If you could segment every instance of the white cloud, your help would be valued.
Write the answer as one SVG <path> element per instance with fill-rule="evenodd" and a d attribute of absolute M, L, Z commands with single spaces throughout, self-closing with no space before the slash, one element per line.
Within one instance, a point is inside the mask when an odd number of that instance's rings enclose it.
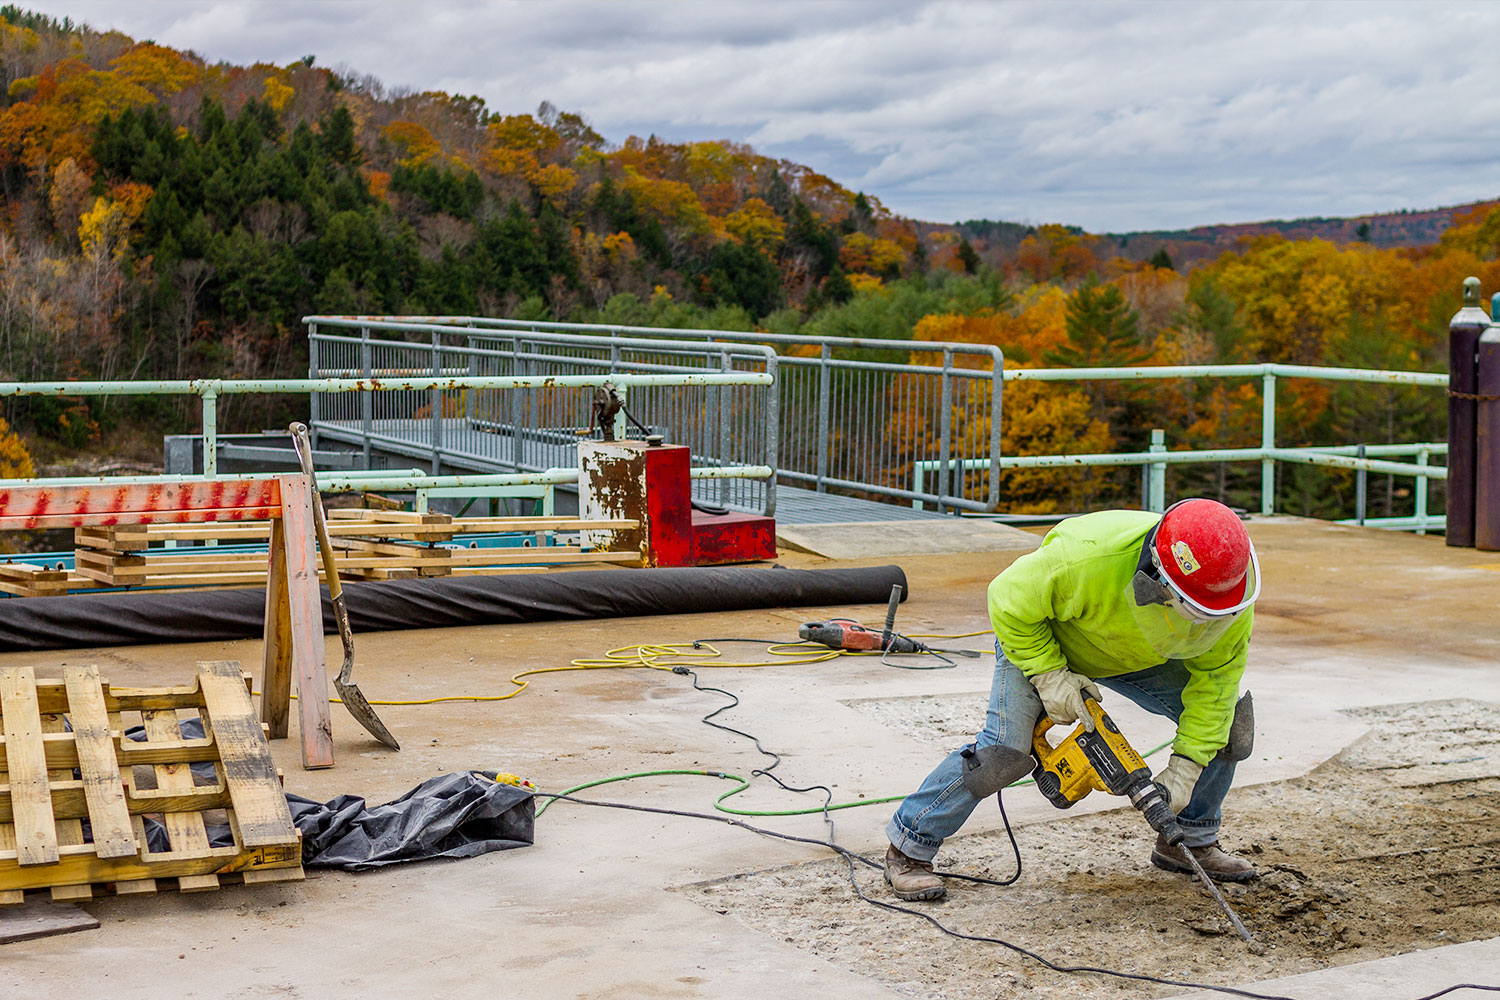
<path fill-rule="evenodd" d="M 1100 232 L 1421 207 L 1500 195 L 1500 105 L 1483 43 L 1500 29 L 1500 5 L 1367 2 L 908 3 L 892 0 L 713 2 L 396 2 L 33 0 L 30 7 L 193 50 L 212 61 L 285 63 L 309 53 L 398 87 L 480 94 L 495 111 L 531 111 L 543 99 L 584 114 L 610 139 L 633 133 L 751 141 L 763 153 L 795 159 L 876 196 L 894 211 L 935 220 L 988 217 L 1071 222 Z"/>

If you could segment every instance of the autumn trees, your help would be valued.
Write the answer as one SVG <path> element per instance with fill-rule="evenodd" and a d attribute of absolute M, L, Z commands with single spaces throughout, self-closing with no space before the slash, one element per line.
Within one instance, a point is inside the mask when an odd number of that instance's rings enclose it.
<path fill-rule="evenodd" d="M 1218 256 L 1198 244 L 1133 245 L 1134 263 L 1118 256 L 1129 237 L 1093 235 L 1073 226 L 971 221 L 958 226 L 915 222 L 809 168 L 727 141 L 667 142 L 651 135 L 610 143 L 581 116 L 544 103 L 533 114 L 491 111 L 478 96 L 387 91 L 378 80 L 318 68 L 311 56 L 285 66 L 208 65 L 191 54 L 0 7 L 0 369 L 11 378 L 299 374 L 307 362 L 301 317 L 312 312 L 462 314 L 996 345 L 1012 367 L 1287 362 L 1440 370 L 1453 291 L 1469 272 L 1500 285 L 1500 214 L 1489 205 L 1451 226 L 1436 245 L 1416 250 L 1379 249 L 1382 225 L 1348 229 L 1349 242 L 1246 234 Z M 1007 454 L 1139 449 L 1162 426 L 1171 447 L 1239 446 L 1258 442 L 1259 387 L 1251 383 L 1188 379 L 1150 382 L 1012 383 L 1001 441 Z M 1277 390 L 1282 444 L 1441 438 L 1441 400 L 1416 390 L 1375 390 L 1290 380 Z M 1006 508 L 1059 509 L 1136 500 L 1130 474 L 1007 473 Z M 932 430 L 889 380 L 866 388 L 889 395 L 889 426 L 903 483 Z M 1221 466 L 1170 473 L 1174 485 L 1246 505 L 1259 487 L 1256 469 Z M 1334 509 L 1348 476 L 1299 468 L 1283 476 L 1283 500 L 1308 513 Z M 51 434 L 95 433 L 113 414 L 11 404 L 10 418 Z M 894 346 L 868 356 L 919 361 L 925 352 Z"/>

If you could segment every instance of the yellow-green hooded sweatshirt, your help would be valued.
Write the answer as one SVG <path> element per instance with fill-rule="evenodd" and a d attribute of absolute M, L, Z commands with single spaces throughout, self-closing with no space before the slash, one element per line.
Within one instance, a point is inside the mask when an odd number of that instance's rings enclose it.
<path fill-rule="evenodd" d="M 1138 511 L 1105 511 L 1063 520 L 1046 535 L 1040 548 L 1021 557 L 992 581 L 988 591 L 988 608 L 993 627 L 1004 655 L 1028 677 L 1065 667 L 1088 677 L 1106 677 L 1144 670 L 1164 662 L 1138 629 L 1130 604 L 1132 579 L 1137 569 L 1145 537 L 1160 520 L 1161 514 Z M 1254 609 L 1247 609 L 1206 653 L 1182 660 L 1190 676 L 1182 695 L 1183 709 L 1172 750 L 1205 766 L 1226 743 L 1246 659 Z"/>

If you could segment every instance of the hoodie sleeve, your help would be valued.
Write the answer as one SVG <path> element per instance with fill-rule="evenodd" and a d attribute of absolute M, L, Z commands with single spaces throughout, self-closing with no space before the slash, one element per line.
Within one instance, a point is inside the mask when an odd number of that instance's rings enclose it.
<path fill-rule="evenodd" d="M 1059 546 L 1045 545 L 1019 558 L 991 582 L 988 592 L 988 609 L 994 631 L 1006 657 L 1028 677 L 1069 666 L 1052 631 L 1051 622 L 1071 614 L 1070 609 L 1057 607 L 1056 595 L 1070 593 L 1064 578 L 1069 572 L 1056 552 Z"/>
<path fill-rule="evenodd" d="M 1173 751 L 1206 766 L 1227 742 L 1241 679 L 1246 667 L 1248 646 L 1253 622 L 1253 608 L 1246 610 L 1219 642 L 1206 654 L 1183 661 L 1190 677 L 1182 693 L 1183 712 L 1179 718 Z"/>

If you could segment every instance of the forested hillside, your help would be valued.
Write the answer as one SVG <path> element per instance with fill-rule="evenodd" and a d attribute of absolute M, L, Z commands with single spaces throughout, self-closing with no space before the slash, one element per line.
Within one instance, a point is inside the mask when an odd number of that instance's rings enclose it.
<path fill-rule="evenodd" d="M 1189 272 L 1164 251 L 1134 261 L 1115 238 L 1060 225 L 939 224 L 910 220 L 802 165 L 773 159 L 732 141 L 677 142 L 600 136 L 583 115 L 544 105 L 532 113 L 489 108 L 475 96 L 387 91 L 378 80 L 328 70 L 311 56 L 287 66 L 209 64 L 192 54 L 0 7 L 0 379 L 293 375 L 306 371 L 304 313 L 462 314 L 995 342 L 1015 365 L 1264 360 L 1442 369 L 1446 326 L 1463 276 L 1475 272 L 1496 289 L 1500 214 L 1482 205 L 1422 248 L 1245 234 Z M 1007 404 L 1006 448 L 1014 453 L 1138 446 L 1159 425 L 1175 447 L 1258 442 L 1255 386 L 1016 387 Z M 1440 394 L 1292 385 L 1282 389 L 1284 443 L 1442 438 Z M 139 399 L 9 401 L 7 414 L 27 436 L 79 444 L 125 425 L 193 426 L 193 410 Z M 1014 507 L 1069 507 L 1134 495 L 1128 475 L 1016 474 L 1007 483 Z M 1331 506 L 1343 481 L 1310 471 L 1287 474 L 1287 493 L 1315 511 Z M 1244 502 L 1253 474 L 1229 469 L 1195 485 Z M 230 426 L 252 427 L 282 416 L 236 403 L 223 414 Z"/>

